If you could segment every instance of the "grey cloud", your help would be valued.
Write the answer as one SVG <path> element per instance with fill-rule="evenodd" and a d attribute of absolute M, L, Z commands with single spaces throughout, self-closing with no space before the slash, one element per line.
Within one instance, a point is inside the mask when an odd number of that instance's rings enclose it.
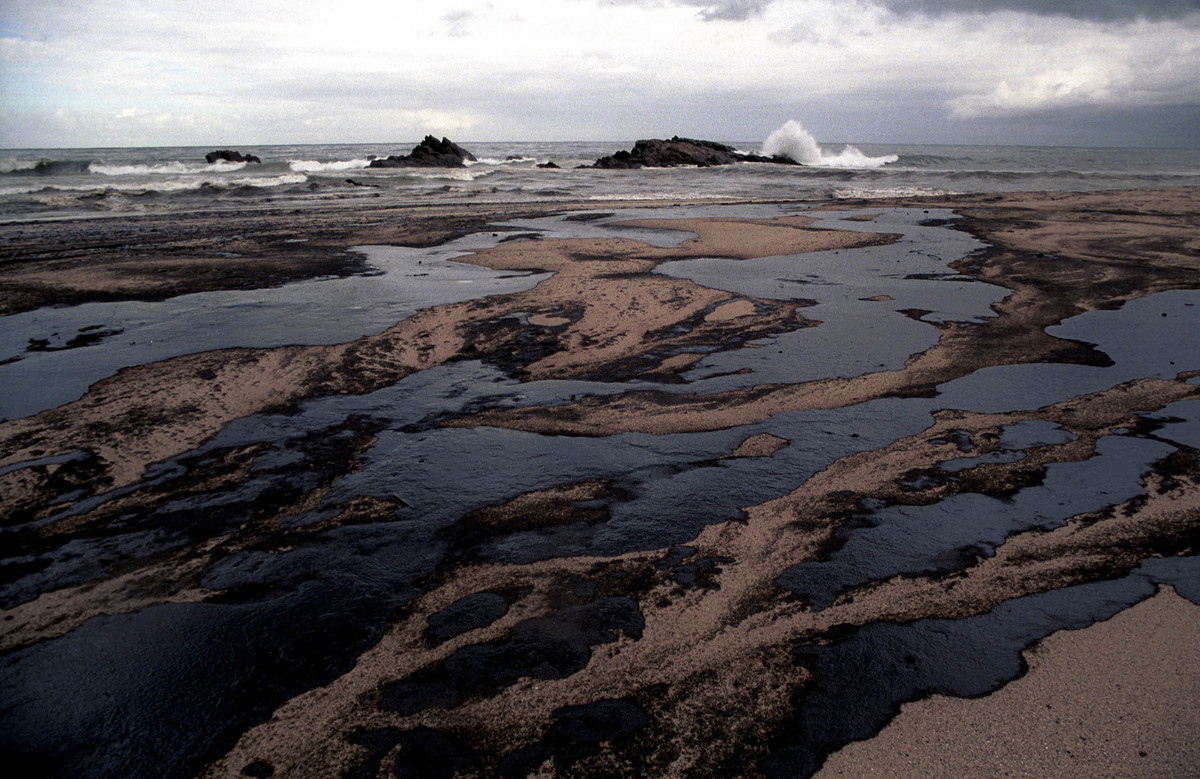
<path fill-rule="evenodd" d="M 1153 20 L 1176 19 L 1200 12 L 1200 0 L 874 0 L 880 5 L 899 13 L 914 13 L 930 15 L 943 15 L 976 12 L 1019 11 L 1041 16 L 1062 16 L 1079 19 L 1106 21 L 1129 20 L 1141 18 Z"/>
<path fill-rule="evenodd" d="M 706 21 L 720 20 L 741 21 L 759 15 L 774 0 L 727 0 L 715 3 L 704 0 L 681 0 L 685 5 L 701 7 L 700 18 Z"/>
<path fill-rule="evenodd" d="M 743 21 L 761 14 L 775 0 L 719 0 L 715 3 L 711 0 L 600 0 L 601 4 L 611 4 L 615 2 L 624 5 L 655 6 L 661 7 L 666 4 L 700 8 L 699 18 L 704 21 Z"/>
<path fill-rule="evenodd" d="M 447 24 L 447 34 L 453 37 L 466 37 L 469 33 L 469 26 L 475 16 L 474 11 L 464 9 L 462 10 L 456 10 L 445 14 L 440 18 Z"/>
<path fill-rule="evenodd" d="M 786 29 L 776 30 L 768 35 L 770 40 L 781 45 L 806 44 L 814 45 L 820 43 L 825 39 L 820 32 L 808 25 L 802 24 L 797 24 Z"/>
<path fill-rule="evenodd" d="M 1133 20 L 1141 18 L 1153 20 L 1176 19 L 1200 13 L 1200 0 L 871 0 L 877 5 L 898 13 L 934 16 L 968 13 L 987 13 L 1005 11 L 1018 11 L 1046 17 L 1061 17 L 1105 21 Z M 724 20 L 742 21 L 759 15 L 775 0 L 641 0 L 617 0 L 623 4 L 660 5 L 666 2 L 700 8 L 699 17 L 705 21 Z"/>

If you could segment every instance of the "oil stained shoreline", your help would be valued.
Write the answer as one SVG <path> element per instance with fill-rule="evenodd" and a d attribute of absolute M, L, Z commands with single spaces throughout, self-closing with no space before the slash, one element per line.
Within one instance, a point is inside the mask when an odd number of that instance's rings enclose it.
<path fill-rule="evenodd" d="M 684 383 L 517 380 L 495 365 L 463 359 L 418 372 L 373 393 L 312 399 L 287 412 L 236 419 L 201 448 L 154 466 L 137 486 L 78 504 L 81 513 L 161 487 L 171 497 L 131 508 L 110 528 L 5 564 L 18 572 L 0 587 L 6 608 L 137 565 L 202 548 L 253 527 L 260 510 L 305 492 L 319 495 L 264 536 L 216 557 L 194 576 L 204 602 L 161 604 L 90 620 L 60 636 L 7 652 L 0 661 L 0 685 L 12 694 L 0 708 L 0 748 L 40 769 L 86 777 L 190 776 L 290 698 L 337 678 L 384 635 L 389 619 L 460 560 L 520 565 L 580 555 L 607 557 L 684 546 L 707 526 L 743 516 L 743 509 L 779 498 L 843 457 L 876 450 L 929 428 L 938 410 L 1025 411 L 1144 377 L 1167 378 L 1200 367 L 1200 345 L 1184 335 L 1200 328 L 1200 292 L 1168 292 L 1066 321 L 1051 333 L 1095 344 L 1114 359 L 1111 367 L 1040 364 L 987 369 L 939 387 L 934 398 L 883 398 L 845 408 L 779 413 L 759 423 L 709 432 L 660 435 L 556 436 L 485 427 L 440 428 L 435 421 L 483 407 L 563 404 L 568 398 L 649 388 L 701 393 L 894 369 L 938 340 L 937 323 L 981 321 L 1008 291 L 963 277 L 946 266 L 982 246 L 958 230 L 921 224 L 950 215 L 905 209 L 821 214 L 817 226 L 901 233 L 893 245 L 750 261 L 701 259 L 664 263 L 657 272 L 744 295 L 817 301 L 804 312 L 821 323 L 736 350 L 709 354 L 683 374 Z M 797 706 L 795 729 L 777 735 L 764 769 L 770 775 L 808 775 L 833 748 L 876 731 L 901 702 L 929 694 L 981 695 L 1020 673 L 1019 650 L 1053 631 L 1104 619 L 1168 582 L 1195 601 L 1200 593 L 1196 558 L 1148 561 L 1127 577 L 1019 598 L 971 619 L 868 624 L 823 646 L 797 646 L 816 678 Z M 1117 503 L 1144 491 L 1143 475 L 1176 449 L 1196 446 L 1200 401 L 1188 399 L 1163 410 L 1154 438 L 1116 431 L 1101 438 L 1094 458 L 1048 467 L 1044 484 L 1022 488 L 1005 500 L 971 492 L 927 507 L 878 506 L 865 526 L 847 528 L 840 548 L 821 561 L 799 561 L 778 583 L 820 609 L 849 587 L 911 573 L 954 570 L 971 554 L 987 554 L 1013 532 L 1059 525 L 1071 516 Z M 450 301 L 465 287 L 494 294 L 530 287 L 545 276 L 511 278 L 448 262 L 458 251 L 495 244 L 492 236 L 474 236 L 431 251 L 371 250 L 387 275 L 335 282 L 361 292 L 361 332 L 392 325 L 400 309 L 369 310 L 417 272 L 437 274 Z M 123 351 L 141 313 L 58 312 L 42 310 L 5 342 L 11 351 L 54 325 L 60 332 L 97 323 L 124 331 L 79 349 L 8 363 L 11 375 L 61 362 L 74 390 L 133 358 Z M 542 490 L 596 480 L 608 485 L 585 508 L 602 519 L 468 537 L 457 527 L 466 513 Z M 551 237 L 630 237 L 674 246 L 686 234 L 606 226 L 605 222 L 668 216 L 772 216 L 793 211 L 765 207 L 627 210 L 598 221 L 532 220 L 512 225 Z M 287 339 L 290 306 L 323 302 L 343 312 L 347 302 L 324 294 L 334 282 L 319 280 L 246 296 L 252 322 L 274 321 Z M 578 608 L 634 636 L 640 616 L 636 602 L 593 599 Z M 176 308 L 193 302 L 147 304 L 189 351 L 213 346 Z M 1010 460 L 1035 447 L 1071 439 L 1050 427 L 1015 427 L 1004 441 Z M 583 648 L 607 641 L 603 631 L 561 614 L 553 628 Z M 788 442 L 769 457 L 726 458 L 742 441 L 765 433 Z M 191 474 L 242 457 L 250 464 L 239 479 L 191 485 Z M 345 508 L 367 499 L 386 508 L 374 521 L 338 525 Z M 308 338 L 327 339 L 344 326 L 313 310 Z M 641 711 L 618 700 L 605 708 L 635 719 Z M 1150 334 L 1155 349 L 1139 348 L 1126 334 Z M 37 406 L 21 392 L 12 413 Z M 954 658 L 994 658 L 986 664 L 947 662 Z M 877 668 L 868 685 L 856 673 Z M 477 284 L 458 285 L 469 271 Z"/>

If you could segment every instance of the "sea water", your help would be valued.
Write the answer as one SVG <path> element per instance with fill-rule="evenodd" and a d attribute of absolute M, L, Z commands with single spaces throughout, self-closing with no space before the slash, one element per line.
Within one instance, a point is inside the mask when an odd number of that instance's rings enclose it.
<path fill-rule="evenodd" d="M 558 142 L 459 142 L 478 158 L 461 169 L 369 169 L 370 159 L 410 152 L 414 142 L 347 145 L 240 146 L 238 150 L 261 157 L 262 163 L 205 163 L 206 147 L 186 147 L 0 150 L 0 222 L 90 214 L 156 213 L 198 209 L 237 210 L 272 206 L 354 202 L 420 204 L 487 202 L 640 201 L 751 199 L 825 199 L 1004 191 L 1070 191 L 1200 184 L 1200 150 L 819 143 L 797 126 L 789 135 L 787 125 L 765 140 L 726 141 L 731 146 L 748 152 L 789 155 L 803 164 L 741 163 L 722 167 L 621 170 L 586 169 L 598 158 L 632 146 L 633 140 Z M 553 161 L 559 168 L 538 167 Z"/>

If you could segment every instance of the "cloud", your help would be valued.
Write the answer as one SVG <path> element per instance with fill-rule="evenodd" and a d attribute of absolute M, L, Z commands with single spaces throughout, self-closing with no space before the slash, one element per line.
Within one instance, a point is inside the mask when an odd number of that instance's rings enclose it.
<path fill-rule="evenodd" d="M 671 5 L 698 8 L 697 18 L 702 21 L 743 21 L 759 16 L 776 0 L 719 0 L 715 3 L 711 0 L 597 0 L 602 5 L 632 5 L 650 8 Z"/>
<path fill-rule="evenodd" d="M 1180 19 L 1200 12 L 1200 0 L 874 0 L 879 4 L 899 13 L 915 13 L 932 16 L 953 14 L 1013 11 L 1048 17 L 1056 16 L 1104 21 L 1146 19 L 1153 20 Z"/>
<path fill-rule="evenodd" d="M 441 17 L 442 21 L 446 23 L 447 34 L 452 37 L 465 37 L 470 34 L 470 24 L 475 18 L 475 12 L 469 9 L 460 9 L 445 14 Z"/>
<path fill-rule="evenodd" d="M 967 119 L 1061 111 L 1065 109 L 1140 109 L 1158 106 L 1200 104 L 1200 44 L 1192 27 L 1178 23 L 1141 21 L 1122 26 L 1098 22 L 1084 21 L 1039 33 L 1031 31 L 1023 37 L 1014 32 L 1001 39 L 1013 49 L 1006 58 L 999 50 L 993 52 L 999 64 L 981 73 L 974 86 L 967 86 L 946 103 L 954 117 Z"/>
<path fill-rule="evenodd" d="M 762 14 L 766 7 L 771 4 L 772 0 L 726 0 L 714 3 L 703 0 L 680 0 L 685 5 L 701 7 L 699 14 L 700 18 L 705 21 L 721 20 L 732 21 L 742 21 Z"/>
<path fill-rule="evenodd" d="M 1002 79 L 989 93 L 965 95 L 950 101 L 954 115 L 960 118 L 972 118 L 1053 109 L 1112 103 L 1119 86 L 1111 73 L 1102 68 L 1082 67 L 1072 70 L 1059 70 L 1042 73 L 1026 81 L 1014 83 Z"/>
<path fill-rule="evenodd" d="M 0 146 L 159 143 L 365 141 L 418 138 L 427 131 L 467 139 L 626 139 L 676 133 L 754 142 L 792 116 L 800 119 L 822 139 L 866 142 L 872 138 L 988 141 L 981 133 L 1013 116 L 1032 117 L 1020 126 L 1044 130 L 1039 115 L 1067 126 L 1077 111 L 1123 112 L 1200 104 L 1200 16 L 1188 15 L 1200 2 L 1126 2 L 1118 19 L 1116 4 L 1022 0 L 625 0 L 546 3 L 520 17 L 487 0 L 402 4 L 386 0 L 205 0 L 8 0 L 0 5 Z M 130 105 L 139 114 L 117 118 Z"/>
<path fill-rule="evenodd" d="M 1010 11 L 1046 17 L 1064 17 L 1106 21 L 1144 19 L 1154 20 L 1179 19 L 1200 13 L 1200 0 L 867 0 L 867 4 L 883 7 L 898 13 L 937 16 L 961 14 L 986 14 Z M 647 5 L 671 2 L 680 5 L 702 8 L 698 17 L 705 21 L 724 20 L 742 21 L 761 15 L 772 4 L 785 4 L 783 0 L 722 0 L 718 2 L 707 0 L 619 0 L 624 3 Z"/>

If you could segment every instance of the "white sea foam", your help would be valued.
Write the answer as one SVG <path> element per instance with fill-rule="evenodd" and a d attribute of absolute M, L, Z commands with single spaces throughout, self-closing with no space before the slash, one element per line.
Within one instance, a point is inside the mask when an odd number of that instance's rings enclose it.
<path fill-rule="evenodd" d="M 714 200 L 721 200 L 722 196 L 709 190 L 683 190 L 679 191 L 645 192 L 619 192 L 587 195 L 584 199 L 589 201 L 606 202 L 604 201 L 657 202 L 697 201 Z"/>
<path fill-rule="evenodd" d="M 537 157 L 519 157 L 515 156 L 510 158 L 497 158 L 491 157 L 479 158 L 475 160 L 464 160 L 464 165 L 468 166 L 484 164 L 491 165 L 525 164 L 537 161 Z"/>
<path fill-rule="evenodd" d="M 301 173 L 290 173 L 273 176 L 226 178 L 211 176 L 136 182 L 114 182 L 98 187 L 93 184 L 66 184 L 56 183 L 50 186 L 40 182 L 35 184 L 0 188 L 0 196 L 10 195 L 33 194 L 41 192 L 50 193 L 172 193 L 199 190 L 207 185 L 220 189 L 235 187 L 267 188 L 305 183 L 307 177 Z"/>
<path fill-rule="evenodd" d="M 762 148 L 762 155 L 767 156 L 783 156 L 807 166 L 837 168 L 876 168 L 899 160 L 898 155 L 868 156 L 855 147 L 848 145 L 839 153 L 830 153 L 821 148 L 814 137 L 798 121 L 790 120 L 769 135 Z"/>
<path fill-rule="evenodd" d="M 459 168 L 401 168 L 395 169 L 410 178 L 431 180 L 446 179 L 457 181 L 473 181 L 493 174 L 495 169 L 479 170 L 474 170 Z"/>
<path fill-rule="evenodd" d="M 206 164 L 206 170 L 218 173 L 226 173 L 240 170 L 247 167 L 249 163 L 245 162 L 234 162 L 226 160 L 218 160 L 213 163 Z"/>
<path fill-rule="evenodd" d="M 39 163 L 39 160 L 23 159 L 8 157 L 10 158 L 0 159 L 0 173 L 11 173 L 19 171 L 27 171 L 36 169 Z"/>
<path fill-rule="evenodd" d="M 87 169 L 89 173 L 111 176 L 155 176 L 160 175 L 169 176 L 211 174 L 224 174 L 239 171 L 246 167 L 247 163 L 221 160 L 214 163 L 192 164 L 179 161 L 174 161 L 150 164 L 108 164 L 100 162 L 92 162 Z"/>
<path fill-rule="evenodd" d="M 45 188 L 44 185 L 25 185 L 0 187 L 0 197 L 23 195 L 31 194 Z"/>
<path fill-rule="evenodd" d="M 227 183 L 236 186 L 243 186 L 264 188 L 269 187 L 290 185 L 303 183 L 307 181 L 307 176 L 302 173 L 292 173 L 266 177 L 248 177 L 235 179 Z"/>
<path fill-rule="evenodd" d="M 834 191 L 833 196 L 838 199 L 882 199 L 904 197 L 941 196 L 962 194 L 956 191 L 938 188 L 910 186 L 902 187 L 878 188 L 842 188 Z"/>
<path fill-rule="evenodd" d="M 200 172 L 204 169 L 193 167 L 189 167 L 180 161 L 166 163 L 146 165 L 142 164 L 126 165 L 116 165 L 94 162 L 89 165 L 88 169 L 91 173 L 112 176 L 147 175 L 183 175 Z"/>
<path fill-rule="evenodd" d="M 369 164 L 369 159 L 353 159 L 324 162 L 313 160 L 294 160 L 289 163 L 290 169 L 295 172 L 308 173 L 332 172 L 366 168 Z"/>

